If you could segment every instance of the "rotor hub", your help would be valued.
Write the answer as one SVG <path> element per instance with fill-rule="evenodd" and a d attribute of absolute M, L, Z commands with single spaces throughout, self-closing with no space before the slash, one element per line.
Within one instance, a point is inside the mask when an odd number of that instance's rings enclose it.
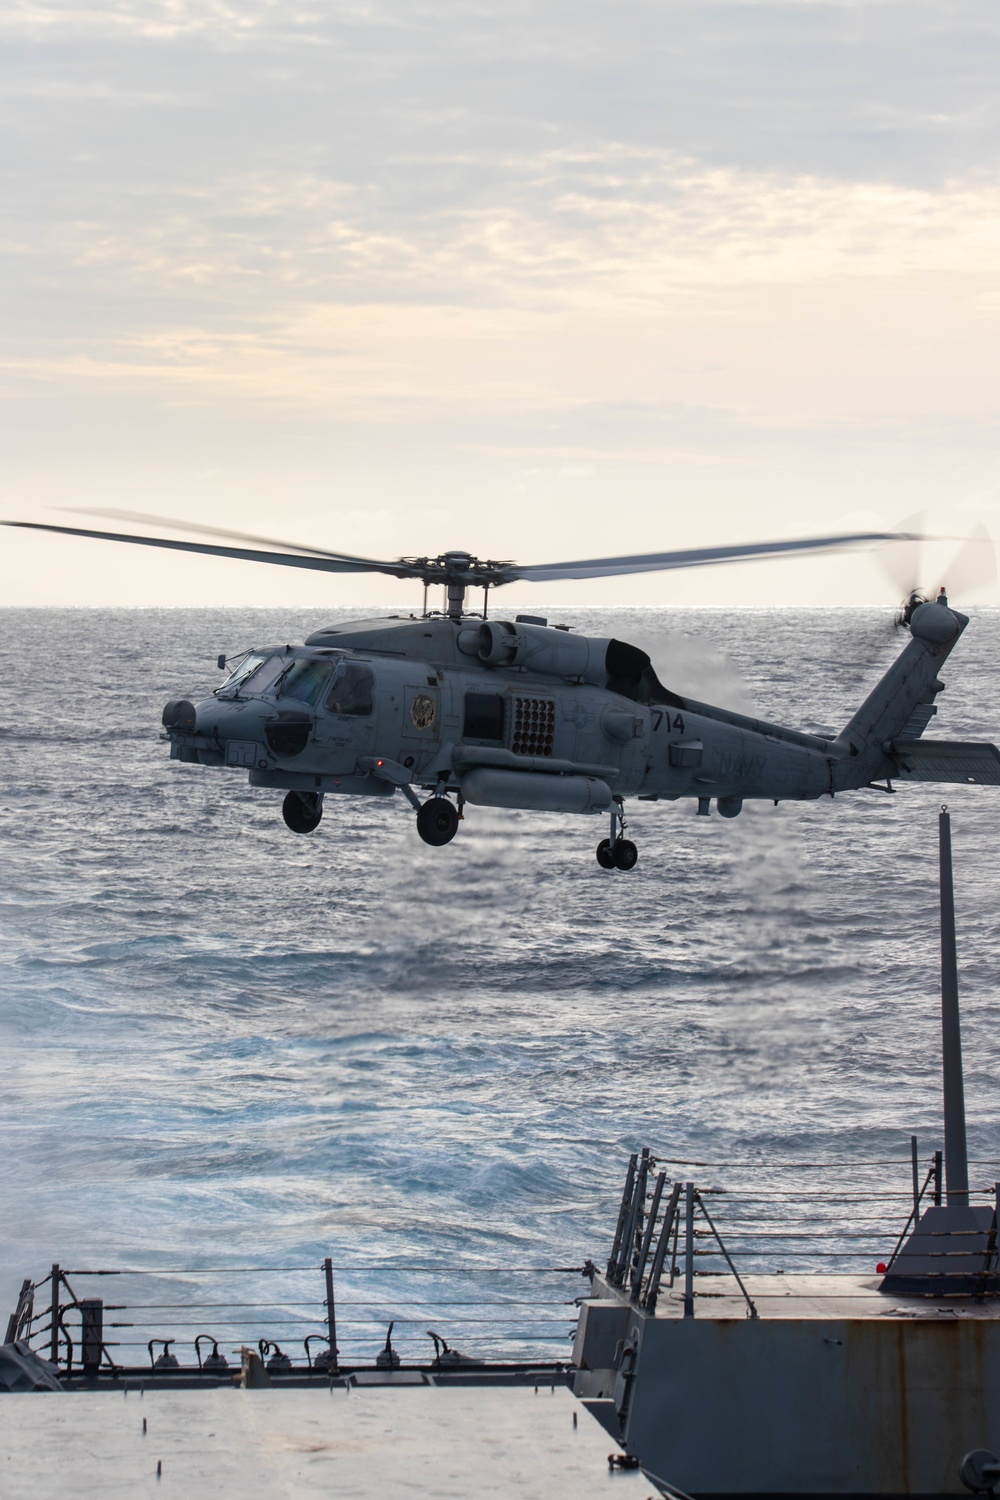
<path fill-rule="evenodd" d="M 467 552 L 454 550 L 434 557 L 403 557 L 398 560 L 401 565 L 418 573 L 426 585 L 460 583 L 465 586 L 490 587 L 509 581 L 511 571 L 515 565 L 510 561 L 482 560 Z"/>

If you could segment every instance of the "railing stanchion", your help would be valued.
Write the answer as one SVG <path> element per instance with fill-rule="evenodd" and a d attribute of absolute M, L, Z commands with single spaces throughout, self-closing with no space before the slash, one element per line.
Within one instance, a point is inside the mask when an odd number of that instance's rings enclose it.
<path fill-rule="evenodd" d="M 675 1182 L 672 1187 L 671 1193 L 664 1216 L 642 1305 L 651 1314 L 655 1311 L 664 1264 L 670 1249 L 671 1238 L 676 1232 L 677 1211 L 682 1184 Z"/>
<path fill-rule="evenodd" d="M 53 1263 L 51 1270 L 51 1318 L 50 1341 L 50 1359 L 53 1364 L 58 1365 L 59 1358 L 60 1328 L 60 1299 L 61 1269 L 58 1263 Z"/>
<path fill-rule="evenodd" d="M 644 1277 L 666 1177 L 666 1172 L 660 1171 L 657 1176 L 641 1245 L 633 1271 L 630 1286 L 630 1300 L 638 1299 Z"/>
<path fill-rule="evenodd" d="M 606 1277 L 612 1285 L 618 1284 L 616 1278 L 619 1254 L 632 1200 L 638 1156 L 634 1153 L 630 1156 L 612 1250 L 607 1266 Z"/>
<path fill-rule="evenodd" d="M 918 1140 L 916 1135 L 911 1135 L 910 1139 L 911 1151 L 911 1165 L 914 1215 L 915 1221 L 918 1215 L 920 1191 L 919 1182 Z"/>
<path fill-rule="evenodd" d="M 98 1375 L 104 1346 L 103 1325 L 104 1304 L 101 1298 L 83 1298 L 79 1304 L 81 1317 L 80 1358 L 84 1375 L 92 1379 Z"/>
<path fill-rule="evenodd" d="M 685 1222 L 686 1238 L 685 1261 L 685 1278 L 683 1304 L 683 1318 L 694 1318 L 694 1183 L 689 1181 L 685 1185 Z"/>
<path fill-rule="evenodd" d="M 622 1288 L 630 1275 L 637 1251 L 636 1238 L 642 1227 L 650 1153 L 648 1147 L 642 1147 L 635 1176 L 631 1202 L 622 1236 L 617 1264 L 612 1283 Z"/>
<path fill-rule="evenodd" d="M 338 1350 L 336 1340 L 336 1322 L 332 1260 L 329 1256 L 324 1261 L 324 1269 L 326 1292 L 327 1323 L 330 1354 L 329 1373 L 334 1374 L 339 1371 L 338 1356 Z"/>

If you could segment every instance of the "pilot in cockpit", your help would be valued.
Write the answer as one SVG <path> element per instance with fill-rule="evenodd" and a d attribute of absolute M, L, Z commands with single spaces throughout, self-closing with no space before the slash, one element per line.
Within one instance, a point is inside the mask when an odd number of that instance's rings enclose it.
<path fill-rule="evenodd" d="M 347 662 L 339 668 L 325 702 L 326 709 L 332 713 L 356 716 L 370 715 L 373 711 L 373 675 L 369 669 L 358 664 Z"/>

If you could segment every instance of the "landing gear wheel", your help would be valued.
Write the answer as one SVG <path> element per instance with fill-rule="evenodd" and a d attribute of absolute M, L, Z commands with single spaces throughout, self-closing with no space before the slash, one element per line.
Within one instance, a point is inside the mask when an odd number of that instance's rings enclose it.
<path fill-rule="evenodd" d="M 609 839 L 603 839 L 597 847 L 596 854 L 597 860 L 602 869 L 610 870 L 615 867 L 615 854 Z"/>
<path fill-rule="evenodd" d="M 458 829 L 459 816 L 455 807 L 447 798 L 434 796 L 421 805 L 416 818 L 418 832 L 423 841 L 432 846 L 443 846 L 453 839 Z"/>
<path fill-rule="evenodd" d="M 635 866 L 638 859 L 638 851 L 636 845 L 631 840 L 619 838 L 616 842 L 613 852 L 613 860 L 616 868 L 623 871 L 631 871 Z"/>
<path fill-rule="evenodd" d="M 314 831 L 318 826 L 322 817 L 322 794 L 293 791 L 287 792 L 282 805 L 282 815 L 287 826 L 291 831 L 302 834 Z"/>

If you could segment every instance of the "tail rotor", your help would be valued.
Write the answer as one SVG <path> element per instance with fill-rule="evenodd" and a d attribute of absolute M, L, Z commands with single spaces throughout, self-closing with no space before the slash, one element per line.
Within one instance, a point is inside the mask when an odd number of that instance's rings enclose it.
<path fill-rule="evenodd" d="M 903 541 L 875 552 L 876 559 L 890 582 L 898 601 L 893 623 L 896 630 L 907 627 L 916 608 L 931 599 L 940 598 L 946 603 L 949 595 L 958 603 L 972 602 L 975 595 L 995 582 L 997 575 L 996 549 L 986 526 L 982 523 L 963 541 L 933 588 L 927 587 L 928 570 L 924 554 L 923 529 L 925 516 L 918 514 L 900 522 L 899 532 L 914 534 L 915 539 Z"/>

